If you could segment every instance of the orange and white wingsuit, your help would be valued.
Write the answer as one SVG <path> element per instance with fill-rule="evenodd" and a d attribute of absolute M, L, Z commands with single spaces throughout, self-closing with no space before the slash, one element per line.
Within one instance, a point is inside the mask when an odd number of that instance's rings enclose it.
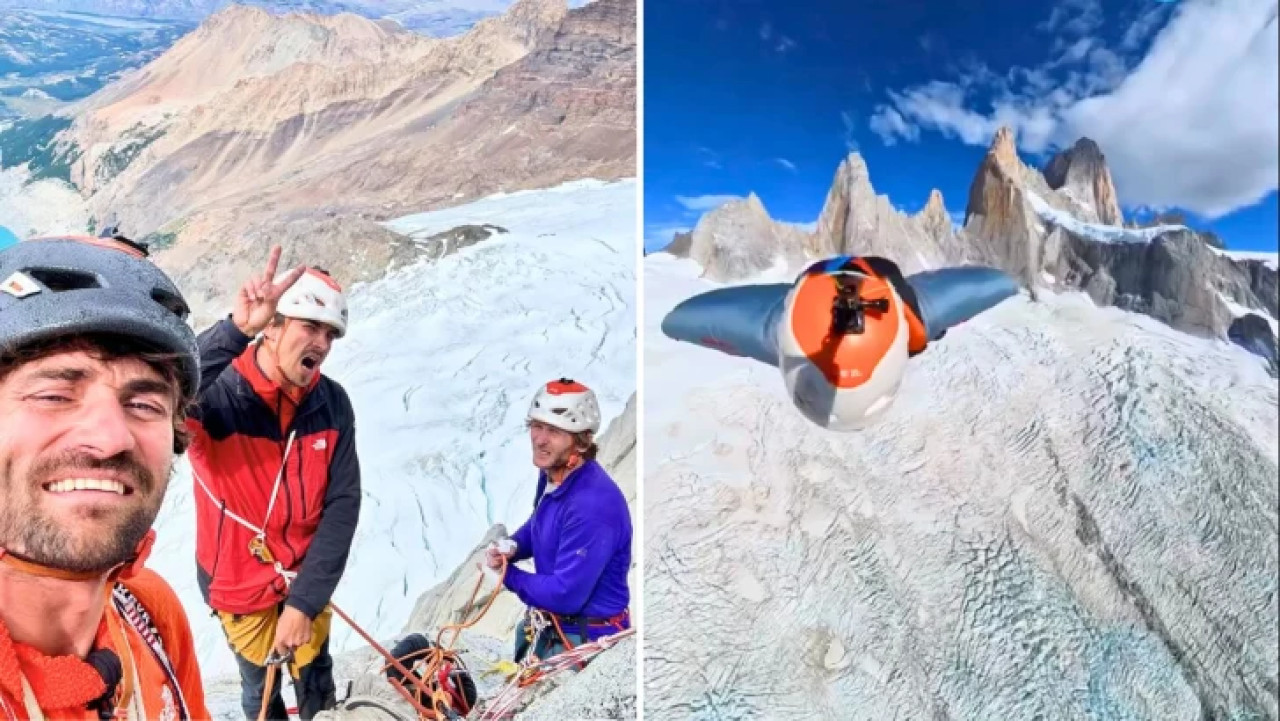
<path fill-rule="evenodd" d="M 765 362 L 780 369 L 792 401 L 806 418 L 826 429 L 841 431 L 863 429 L 884 414 L 899 393 L 908 359 L 924 351 L 928 344 L 942 338 L 946 331 L 1018 293 L 1017 281 L 1001 270 L 976 266 L 953 267 L 904 277 L 895 263 L 882 257 L 839 256 L 812 264 L 791 284 L 750 285 L 718 289 L 684 300 L 663 319 L 662 330 L 669 337 Z"/>

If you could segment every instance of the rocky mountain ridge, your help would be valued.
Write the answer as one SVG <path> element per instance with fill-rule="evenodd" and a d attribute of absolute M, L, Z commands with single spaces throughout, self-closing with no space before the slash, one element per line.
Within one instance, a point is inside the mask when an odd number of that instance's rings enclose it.
<path fill-rule="evenodd" d="M 793 268 L 806 259 L 841 254 L 881 255 L 895 260 L 908 273 L 946 265 L 987 264 L 1009 272 L 1034 294 L 1040 289 L 1081 290 L 1097 303 L 1144 313 L 1185 332 L 1219 338 L 1249 338 L 1244 347 L 1274 349 L 1266 356 L 1275 364 L 1274 319 L 1280 318 L 1280 293 L 1276 267 L 1260 260 L 1235 258 L 1220 250 L 1215 236 L 1180 225 L 1126 227 L 1103 151 L 1087 137 L 1049 159 L 1043 174 L 1020 160 L 1012 130 L 999 129 L 979 164 L 970 187 L 962 228 L 954 228 L 940 192 L 934 189 L 922 211 L 906 214 L 873 188 L 866 162 L 856 151 L 844 159 L 837 170 L 814 232 L 771 220 L 756 196 L 732 202 L 706 213 L 691 232 L 679 235 L 665 252 L 698 261 L 709 279 L 726 282 L 744 279 L 781 263 Z M 1271 323 L 1239 325 L 1238 320 L 1253 311 L 1271 317 Z"/>
<path fill-rule="evenodd" d="M 202 319 L 220 314 L 230 291 L 224 279 L 243 276 L 272 240 L 288 239 L 297 258 L 317 265 L 323 255 L 335 276 L 348 283 L 374 279 L 415 249 L 412 242 L 395 247 L 379 220 L 463 203 L 497 193 L 549 186 L 584 177 L 611 180 L 635 175 L 635 1 L 600 0 L 570 11 L 565 0 L 519 0 L 502 15 L 481 20 L 464 35 L 440 39 L 415 34 L 391 23 L 353 15 L 273 14 L 256 7 L 232 6 L 214 15 L 154 61 L 79 103 L 57 141 L 95 226 L 116 225 L 133 237 L 147 237 L 159 251 L 156 257 L 184 286 L 199 289 L 191 302 Z"/>

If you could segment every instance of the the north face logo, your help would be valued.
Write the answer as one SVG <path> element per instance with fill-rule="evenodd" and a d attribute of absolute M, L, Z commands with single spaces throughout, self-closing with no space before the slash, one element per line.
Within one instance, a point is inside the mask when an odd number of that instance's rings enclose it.
<path fill-rule="evenodd" d="M 322 438 L 315 441 L 313 445 L 313 450 L 318 451 L 324 451 L 327 447 L 327 443 L 325 439 Z"/>

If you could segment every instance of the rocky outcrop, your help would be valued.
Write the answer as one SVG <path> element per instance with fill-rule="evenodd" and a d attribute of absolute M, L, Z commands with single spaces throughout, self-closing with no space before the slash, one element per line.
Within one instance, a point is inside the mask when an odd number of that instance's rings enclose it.
<path fill-rule="evenodd" d="M 1198 232 L 1178 225 L 1126 230 L 1120 222 L 1098 222 L 1098 218 L 1117 218 L 1118 206 L 1101 150 L 1087 137 L 1056 157 L 1048 166 L 1049 180 L 1021 162 L 1011 130 L 999 130 L 972 180 L 964 234 L 974 246 L 974 257 L 1017 276 L 1031 290 L 1048 282 L 1060 288 L 1084 290 L 1096 302 L 1147 314 L 1182 330 L 1225 339 L 1235 316 L 1224 299 L 1277 316 L 1276 272 L 1261 262 L 1237 260 L 1215 252 Z"/>
<path fill-rule="evenodd" d="M 1044 177 L 1050 187 L 1077 204 L 1081 219 L 1108 225 L 1121 225 L 1124 219 L 1120 209 L 1115 188 L 1103 154 L 1097 143 L 1088 138 L 1080 138 L 1072 147 L 1056 154 L 1044 170 Z"/>
<path fill-rule="evenodd" d="M 957 241 L 940 192 L 933 190 L 924 208 L 913 217 L 896 209 L 887 196 L 875 194 L 866 163 L 859 153 L 851 153 L 839 166 L 818 220 L 817 228 L 807 249 L 810 254 L 821 257 L 836 254 L 880 255 L 894 260 L 908 273 L 962 261 L 965 250 Z"/>
<path fill-rule="evenodd" d="M 1098 305 L 1113 305 L 1124 309 L 1149 315 L 1176 328 L 1202 335 L 1224 335 L 1233 318 L 1210 277 L 1203 269 L 1216 266 L 1219 259 L 1191 232 L 1170 232 L 1159 236 L 1148 243 L 1109 243 L 1093 241 L 1068 233 L 1056 266 L 1046 268 L 1066 285 L 1084 290 Z"/>
<path fill-rule="evenodd" d="M 912 217 L 929 238 L 941 248 L 945 248 L 948 253 L 957 251 L 953 239 L 955 234 L 950 215 L 946 209 L 943 197 L 939 190 L 933 188 L 924 207 L 919 213 Z"/>
<path fill-rule="evenodd" d="M 678 257 L 685 258 L 691 257 L 692 251 L 692 242 L 693 238 L 692 231 L 685 232 L 676 232 L 671 242 L 659 251 L 665 253 Z"/>
<path fill-rule="evenodd" d="M 1267 320 L 1257 314 L 1247 313 L 1235 319 L 1228 328 L 1228 338 L 1247 350 L 1265 359 L 1273 378 L 1280 374 L 1280 351 L 1277 347 L 1277 338 L 1272 326 Z"/>
<path fill-rule="evenodd" d="M 419 244 L 369 219 L 318 210 L 268 220 L 245 227 L 241 232 L 228 236 L 217 222 L 198 215 L 167 230 L 176 238 L 216 238 L 212 243 L 180 242 L 155 254 L 181 286 L 188 303 L 192 306 L 194 327 L 201 329 L 227 313 L 229 295 L 238 290 L 239 284 L 255 273 L 260 273 L 272 244 L 282 245 L 281 267 L 304 263 L 326 269 L 346 287 L 379 278 L 391 269 L 407 266 L 432 251 L 431 244 Z"/>
<path fill-rule="evenodd" d="M 974 244 L 974 250 L 980 260 L 1008 271 L 1029 287 L 1036 283 L 1042 256 L 1041 239 L 1037 230 L 1038 221 L 1025 196 L 1025 181 L 1030 171 L 1018 158 L 1012 131 L 1002 127 L 996 134 L 971 183 L 964 225 L 965 231 Z"/>
<path fill-rule="evenodd" d="M 678 234 L 664 252 L 696 260 L 705 270 L 706 277 L 721 281 L 740 280 L 780 264 L 793 268 L 807 259 L 840 254 L 880 255 L 895 260 L 907 273 L 965 261 L 967 250 L 955 232 L 940 191 L 932 191 L 924 207 L 913 216 L 896 209 L 885 195 L 877 195 L 869 179 L 867 165 L 859 153 L 851 153 L 839 166 L 813 233 L 797 226 L 772 220 L 758 196 L 728 202 L 704 214 L 692 231 Z"/>
<path fill-rule="evenodd" d="M 703 215 L 686 239 L 680 236 L 664 250 L 670 254 L 693 259 L 703 267 L 705 277 L 724 282 L 739 280 L 759 273 L 781 263 L 790 265 L 802 258 L 808 235 L 800 228 L 773 220 L 758 197 L 753 193 L 746 198 L 731 200 Z"/>

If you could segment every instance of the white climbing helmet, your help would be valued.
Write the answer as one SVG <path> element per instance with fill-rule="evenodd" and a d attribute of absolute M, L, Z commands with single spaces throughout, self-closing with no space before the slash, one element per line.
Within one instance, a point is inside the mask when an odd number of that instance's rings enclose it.
<path fill-rule="evenodd" d="M 802 414 L 821 427 L 835 431 L 851 431 L 869 427 L 890 408 L 904 379 L 908 357 L 909 330 L 901 299 L 890 282 L 853 263 L 817 263 L 801 274 L 786 298 L 784 312 L 777 328 L 779 363 L 789 395 Z"/>
<path fill-rule="evenodd" d="M 599 431 L 601 415 L 596 397 L 593 391 L 584 385 L 567 378 L 562 378 L 546 384 L 538 390 L 532 402 L 526 420 L 542 422 L 570 433 L 576 433 L 588 431 L 595 433 Z"/>
<path fill-rule="evenodd" d="M 310 320 L 330 325 L 337 330 L 339 338 L 343 337 L 347 331 L 348 315 L 347 301 L 341 287 L 326 271 L 316 268 L 310 268 L 282 295 L 276 311 L 285 317 Z M 288 274 L 282 274 L 275 279 L 279 282 Z"/>

